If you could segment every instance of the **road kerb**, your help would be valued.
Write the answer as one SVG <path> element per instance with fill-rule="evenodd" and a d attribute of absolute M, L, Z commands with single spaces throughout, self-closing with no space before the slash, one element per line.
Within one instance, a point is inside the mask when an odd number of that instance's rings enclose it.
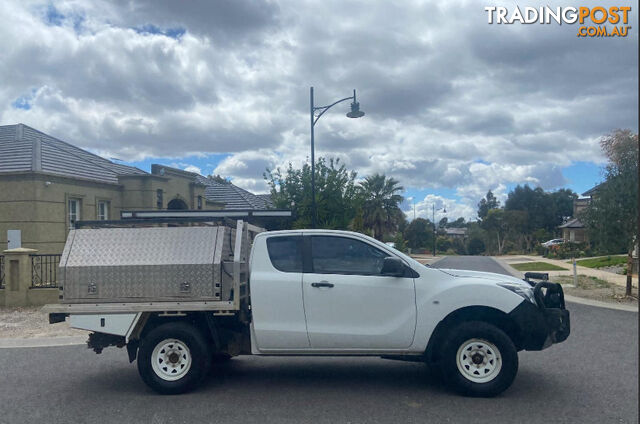
<path fill-rule="evenodd" d="M 632 312 L 638 312 L 638 306 L 620 304 L 604 302 L 573 296 L 565 294 L 565 301 L 570 302 L 581 304 L 598 307 L 611 309 Z"/>
<path fill-rule="evenodd" d="M 66 337 L 50 337 L 28 338 L 0 338 L 0 348 L 18 348 L 41 347 L 69 346 L 86 344 L 87 336 L 68 336 Z"/>
<path fill-rule="evenodd" d="M 519 271 L 518 271 L 511 267 L 507 264 L 501 259 L 497 257 L 491 257 L 494 261 L 504 269 L 508 274 L 520 279 L 524 278 L 524 274 Z"/>

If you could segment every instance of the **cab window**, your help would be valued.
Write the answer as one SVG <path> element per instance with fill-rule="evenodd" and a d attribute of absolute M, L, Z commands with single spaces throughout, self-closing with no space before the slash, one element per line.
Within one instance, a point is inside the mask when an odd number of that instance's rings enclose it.
<path fill-rule="evenodd" d="M 312 272 L 316 273 L 331 274 L 380 275 L 383 266 L 384 258 L 390 255 L 367 243 L 351 238 L 335 236 L 311 236 L 311 244 Z"/>
<path fill-rule="evenodd" d="M 272 265 L 278 270 L 284 272 L 296 272 L 301 273 L 303 268 L 302 253 L 302 236 L 280 236 L 276 237 L 271 237 L 267 239 L 267 249 Z"/>

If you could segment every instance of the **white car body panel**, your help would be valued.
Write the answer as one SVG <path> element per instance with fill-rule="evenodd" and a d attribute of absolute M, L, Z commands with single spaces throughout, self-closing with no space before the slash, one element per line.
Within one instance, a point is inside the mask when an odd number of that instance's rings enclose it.
<path fill-rule="evenodd" d="M 410 351 L 415 352 L 424 352 L 430 337 L 439 322 L 452 312 L 465 307 L 474 306 L 482 306 L 494 308 L 508 314 L 523 301 L 522 297 L 491 282 L 479 278 L 469 277 L 457 277 L 449 276 L 439 270 L 428 269 L 429 275 L 434 272 L 443 274 L 447 277 L 436 276 L 430 281 L 426 278 L 416 279 L 416 299 L 418 314 L 415 342 Z M 511 281 L 511 277 L 505 276 L 503 282 Z M 422 272 L 423 275 L 428 276 L 427 272 Z"/>
<path fill-rule="evenodd" d="M 302 291 L 302 273 L 288 273 L 277 270 L 272 264 L 268 255 L 265 237 L 256 237 L 252 250 L 250 262 L 250 282 L 252 315 L 252 329 L 256 343 L 262 350 L 281 349 L 300 349 L 309 348 Z"/>
<path fill-rule="evenodd" d="M 413 341 L 416 323 L 415 288 L 413 278 L 402 278 L 379 276 L 345 275 L 304 273 L 303 280 L 304 303 L 311 349 L 405 349 L 410 347 Z M 311 282 L 327 281 L 335 284 L 334 288 L 313 288 Z"/>
<path fill-rule="evenodd" d="M 70 327 L 84 330 L 121 336 L 127 336 L 135 323 L 141 314 L 132 313 L 130 314 L 110 314 L 74 314 L 70 316 Z"/>
<path fill-rule="evenodd" d="M 356 238 L 398 257 L 419 274 L 419 278 L 376 277 L 345 275 L 302 273 L 300 289 L 297 284 L 299 274 L 279 272 L 270 264 L 265 238 L 282 235 L 301 235 L 303 231 L 282 231 L 262 233 L 254 240 L 251 258 L 251 291 L 253 318 L 251 329 L 254 354 L 358 354 L 369 355 L 392 354 L 420 354 L 424 352 L 430 337 L 439 322 L 451 313 L 461 308 L 475 305 L 489 307 L 509 313 L 524 300 L 521 296 L 497 285 L 498 282 L 516 282 L 526 285 L 522 280 L 506 275 L 470 271 L 442 270 L 426 267 L 385 244 L 358 233 L 327 230 L 304 230 L 304 235 L 336 235 Z M 310 282 L 331 281 L 333 288 L 310 288 Z M 283 282 L 287 275 L 297 275 L 287 283 Z"/>

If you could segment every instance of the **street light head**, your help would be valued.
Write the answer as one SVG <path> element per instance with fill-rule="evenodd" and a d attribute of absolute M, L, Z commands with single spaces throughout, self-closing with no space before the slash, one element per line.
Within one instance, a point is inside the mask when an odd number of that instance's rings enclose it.
<path fill-rule="evenodd" d="M 359 102 L 352 102 L 351 105 L 351 111 L 346 114 L 347 117 L 352 118 L 359 118 L 365 115 L 365 113 L 359 109 Z"/>

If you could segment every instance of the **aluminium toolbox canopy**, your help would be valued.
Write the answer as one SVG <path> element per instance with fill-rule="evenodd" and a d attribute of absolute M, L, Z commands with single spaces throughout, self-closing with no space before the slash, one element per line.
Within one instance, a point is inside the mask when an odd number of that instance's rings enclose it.
<path fill-rule="evenodd" d="M 86 303 L 187 300 L 229 300 L 229 290 L 222 287 L 230 279 L 223 276 L 228 273 L 224 263 L 233 261 L 233 246 L 235 242 L 235 229 L 223 226 L 211 227 L 195 226 L 188 227 L 112 228 L 71 230 L 60 261 L 60 274 L 64 303 Z"/>

